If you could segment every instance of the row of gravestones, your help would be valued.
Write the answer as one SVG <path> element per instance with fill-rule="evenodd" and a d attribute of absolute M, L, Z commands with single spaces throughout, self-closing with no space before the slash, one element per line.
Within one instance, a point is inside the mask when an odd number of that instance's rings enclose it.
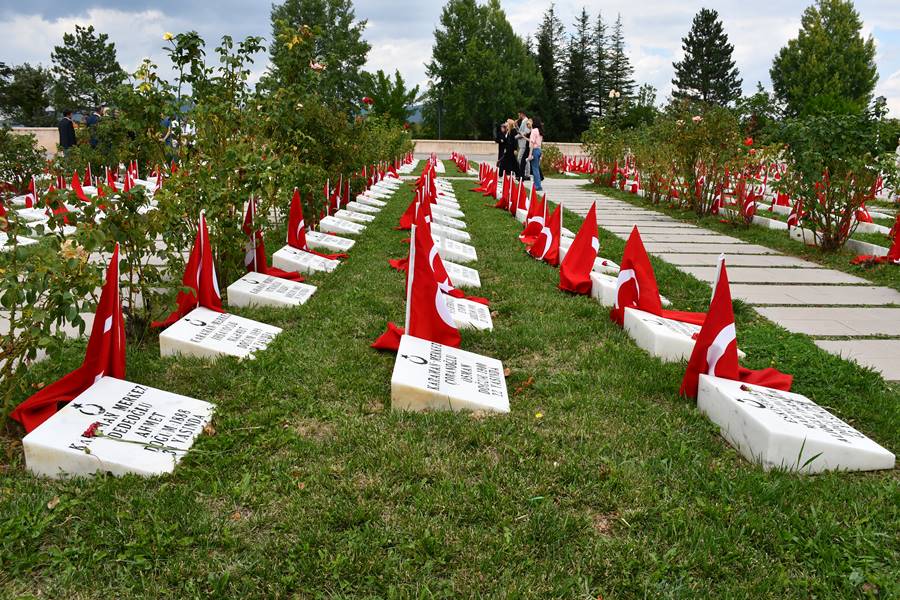
<path fill-rule="evenodd" d="M 149 476 L 171 472 L 209 422 L 215 408 L 211 403 L 111 377 L 101 377 L 93 385 L 22 439 L 27 468 L 34 473 L 57 478 L 92 474 L 100 472 L 122 475 L 130 473 Z M 213 359 L 224 356 L 251 359 L 281 332 L 280 328 L 228 313 L 220 313 L 199 306 L 164 330 L 160 336 L 160 351 L 163 356 L 185 355 Z M 349 208 L 322 220 L 320 232 L 307 232 L 307 242 L 311 248 L 339 252 L 349 251 L 355 242 L 334 233 L 356 235 L 364 231 L 367 218 L 381 210 L 400 184 L 399 179 L 385 179 L 359 195 Z M 228 287 L 228 301 L 231 306 L 259 306 L 292 307 L 304 304 L 316 290 L 315 286 L 257 273 L 248 273 Z M 273 255 L 274 267 L 304 273 L 333 271 L 340 262 L 285 246 Z M 401 166 L 400 173 L 409 172 L 416 164 Z"/>

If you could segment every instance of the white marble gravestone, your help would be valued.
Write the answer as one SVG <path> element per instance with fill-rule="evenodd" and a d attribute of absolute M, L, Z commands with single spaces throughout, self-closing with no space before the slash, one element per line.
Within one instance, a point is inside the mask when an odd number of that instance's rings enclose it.
<path fill-rule="evenodd" d="M 348 210 L 358 213 L 361 213 L 373 215 L 379 213 L 381 209 L 378 207 L 371 206 L 366 204 L 354 201 L 351 201 L 345 205 Z"/>
<path fill-rule="evenodd" d="M 462 218 L 465 216 L 463 212 L 457 208 L 450 207 L 432 203 L 430 208 L 433 216 L 438 214 L 448 216 L 452 218 Z"/>
<path fill-rule="evenodd" d="M 593 270 L 590 275 L 592 284 L 591 296 L 601 303 L 601 305 L 610 307 L 614 306 L 616 298 L 617 276 L 613 276 Z M 665 297 L 660 295 L 661 306 L 666 307 L 671 306 L 671 302 Z"/>
<path fill-rule="evenodd" d="M 325 258 L 312 253 L 297 249 L 287 245 L 276 251 L 272 256 L 272 263 L 274 267 L 287 271 L 294 271 L 307 274 L 317 272 L 332 272 L 340 265 L 340 261 Z"/>
<path fill-rule="evenodd" d="M 601 273 L 617 275 L 619 271 L 619 265 L 612 261 L 603 257 L 597 256 L 594 261 L 592 270 Z M 560 248 L 560 262 L 564 259 L 568 252 L 571 246 L 571 244 L 564 246 L 561 243 Z"/>
<path fill-rule="evenodd" d="M 454 240 L 460 242 L 467 242 L 471 241 L 471 236 L 468 232 L 441 225 L 433 222 L 431 225 L 432 232 L 436 235 Z"/>
<path fill-rule="evenodd" d="M 458 229 L 466 229 L 467 225 L 464 221 L 438 213 L 432 213 L 432 222 L 447 227 Z"/>
<path fill-rule="evenodd" d="M 29 222 L 46 221 L 49 217 L 47 208 L 37 208 L 33 207 L 31 208 L 25 208 L 16 210 L 17 215 L 23 220 Z"/>
<path fill-rule="evenodd" d="M 361 233 L 365 230 L 365 225 L 348 221 L 331 216 L 325 216 L 319 223 L 319 230 L 326 233 L 353 235 L 357 235 Z"/>
<path fill-rule="evenodd" d="M 361 213 L 343 209 L 337 211 L 334 215 L 336 218 L 363 224 L 374 222 L 375 216 L 369 214 Z"/>
<path fill-rule="evenodd" d="M 314 231 L 306 231 L 306 240 L 309 248 L 328 253 L 346 253 L 354 246 L 355 242 L 354 240 Z"/>
<path fill-rule="evenodd" d="M 477 260 L 477 255 L 476 250 L 473 246 L 450 239 L 441 237 L 432 233 L 433 243 L 438 247 L 438 251 L 443 260 L 445 259 L 457 262 L 472 262 Z"/>
<path fill-rule="evenodd" d="M 315 286 L 268 275 L 256 273 L 247 273 L 227 288 L 229 305 L 238 307 L 253 306 L 291 307 L 305 304 L 316 290 Z"/>
<path fill-rule="evenodd" d="M 422 411 L 427 409 L 460 411 L 464 409 L 504 413 L 509 413 L 509 404 L 503 366 L 498 360 L 410 336 L 405 334 L 401 340 L 391 380 L 391 394 L 392 410 Z"/>
<path fill-rule="evenodd" d="M 484 304 L 461 298 L 455 298 L 445 294 L 445 302 L 457 328 L 462 329 L 493 330 L 493 326 L 489 308 Z"/>
<path fill-rule="evenodd" d="M 641 310 L 625 307 L 624 314 L 623 327 L 637 345 L 651 355 L 659 358 L 664 362 L 676 362 L 689 359 L 693 351 L 695 340 L 693 336 L 700 333 L 700 326 L 671 319 L 651 314 Z M 738 348 L 738 356 L 743 359 L 746 355 Z"/>
<path fill-rule="evenodd" d="M 782 469 L 807 473 L 817 473 L 829 470 L 869 470 L 894 469 L 896 456 L 809 399 L 802 395 L 700 374 L 697 403 L 699 409 L 720 427 L 722 436 L 748 460 L 767 469 Z"/>
<path fill-rule="evenodd" d="M 199 306 L 162 332 L 159 337 L 161 356 L 183 355 L 214 359 L 223 356 L 232 356 L 240 358 L 253 358 L 254 353 L 265 348 L 282 330 L 273 326 L 227 313 L 219 313 Z"/>
<path fill-rule="evenodd" d="M 11 241 L 6 233 L 0 232 L 0 251 L 10 251 L 14 247 L 11 243 Z M 37 241 L 31 238 L 20 236 L 16 237 L 17 246 L 28 246 L 37 243 Z"/>
<path fill-rule="evenodd" d="M 188 451 L 211 417 L 215 407 L 210 403 L 110 377 L 103 377 L 22 439 L 27 469 L 35 474 L 54 478 L 109 473 L 118 476 L 129 474 L 154 476 L 173 472 L 176 464 Z M 100 436 L 84 437 L 83 433 L 94 423 L 99 423 Z"/>
<path fill-rule="evenodd" d="M 454 286 L 459 287 L 467 287 L 480 288 L 480 276 L 478 271 L 472 268 L 452 262 L 442 257 L 442 262 Z"/>
<path fill-rule="evenodd" d="M 387 205 L 385 204 L 387 203 L 364 194 L 359 194 L 356 199 L 356 202 L 362 204 L 375 208 L 380 209 Z"/>

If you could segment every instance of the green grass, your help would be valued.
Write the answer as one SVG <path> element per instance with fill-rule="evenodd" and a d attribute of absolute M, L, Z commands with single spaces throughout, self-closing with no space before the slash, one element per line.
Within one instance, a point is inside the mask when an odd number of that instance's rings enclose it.
<path fill-rule="evenodd" d="M 320 289 L 306 306 L 291 310 L 247 310 L 240 313 L 286 328 L 271 347 L 252 362 L 159 359 L 156 340 L 129 349 L 129 379 L 217 403 L 216 435 L 202 437 L 172 476 L 146 480 L 132 477 L 53 482 L 24 473 L 17 432 L 4 434 L 0 488 L 0 596 L 88 598 L 526 597 L 541 598 L 841 598 L 900 594 L 900 483 L 895 472 L 803 476 L 763 471 L 741 459 L 693 404 L 676 396 L 684 365 L 665 365 L 644 355 L 594 300 L 559 292 L 557 271 L 526 256 L 516 238 L 520 225 L 459 182 L 455 184 L 478 253 L 483 295 L 493 300 L 494 332 L 463 332 L 463 348 L 505 361 L 512 412 L 505 416 L 438 413 L 400 414 L 390 411 L 390 377 L 394 357 L 368 348 L 388 320 L 401 321 L 403 276 L 387 267 L 387 258 L 403 255 L 402 233 L 392 229 L 410 197 L 408 184 L 369 227 L 338 271 L 315 279 Z M 806 337 L 786 333 L 737 303 L 738 333 L 750 367 L 777 365 L 797 376 L 796 387 L 888 448 L 900 448 L 900 393 L 874 374 L 819 350 Z M 682 309 L 703 309 L 709 298 L 709 287 L 654 259 L 662 292 Z M 57 377 L 80 361 L 83 344 L 74 344 L 60 363 L 38 365 L 28 374 L 37 382 Z M 604 255 L 620 257 L 624 242 L 601 231 Z"/>
<path fill-rule="evenodd" d="M 900 269 L 895 265 L 885 264 L 871 267 L 852 265 L 850 261 L 858 254 L 847 249 L 832 252 L 825 252 L 813 246 L 807 246 L 789 238 L 787 232 L 768 229 L 760 226 L 741 226 L 722 222 L 716 215 L 699 218 L 692 212 L 671 207 L 663 203 L 653 205 L 642 197 L 620 190 L 591 184 L 585 187 L 600 194 L 612 197 L 637 206 L 647 207 L 682 221 L 687 222 L 743 240 L 747 242 L 771 248 L 787 255 L 798 257 L 832 269 L 852 274 L 876 284 L 900 290 Z M 760 210 L 759 215 L 778 220 L 786 220 L 786 217 Z M 864 233 L 853 236 L 870 241 Z"/>

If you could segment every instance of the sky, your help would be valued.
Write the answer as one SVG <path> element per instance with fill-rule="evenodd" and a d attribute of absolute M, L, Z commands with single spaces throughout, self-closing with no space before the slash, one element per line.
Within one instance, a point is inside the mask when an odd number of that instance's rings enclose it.
<path fill-rule="evenodd" d="M 0 0 L 0 62 L 15 64 L 26 62 L 49 65 L 52 47 L 61 43 L 63 33 L 74 29 L 74 24 L 93 24 L 96 30 L 107 33 L 116 45 L 120 63 L 131 72 L 148 56 L 166 73 L 167 58 L 162 49 L 164 32 L 198 31 L 212 49 L 224 33 L 238 39 L 250 35 L 270 36 L 270 2 L 257 0 L 121 0 Z M 757 81 L 770 88 L 768 71 L 775 53 L 798 32 L 802 11 L 813 0 L 711 0 L 704 2 L 693 0 L 558 0 L 555 4 L 568 30 L 584 6 L 594 19 L 599 10 L 610 23 L 621 13 L 626 43 L 638 83 L 650 83 L 658 89 L 660 102 L 671 92 L 672 62 L 681 59 L 681 39 L 688 31 L 694 14 L 702 7 L 717 9 L 734 48 L 734 57 L 743 78 L 745 92 L 753 92 Z M 372 47 L 366 67 L 391 72 L 398 68 L 409 84 L 426 84 L 425 63 L 430 59 L 434 28 L 438 27 L 442 0 L 354 0 L 357 18 L 368 22 L 364 35 Z M 879 79 L 875 94 L 886 96 L 892 116 L 900 118 L 900 0 L 855 0 L 864 23 L 864 35 L 875 36 Z M 513 29 L 523 37 L 533 35 L 550 0 L 500 0 Z M 260 55 L 254 69 L 257 76 L 265 70 L 268 56 Z"/>

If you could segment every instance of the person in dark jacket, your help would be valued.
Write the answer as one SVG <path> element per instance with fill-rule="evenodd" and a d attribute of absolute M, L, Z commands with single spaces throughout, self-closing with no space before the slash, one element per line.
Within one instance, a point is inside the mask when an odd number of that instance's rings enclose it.
<path fill-rule="evenodd" d="M 516 136 L 515 121 L 508 119 L 505 125 L 505 132 L 500 143 L 501 153 L 498 163 L 500 176 L 509 173 L 518 176 L 518 160 L 516 154 L 518 147 Z"/>
<path fill-rule="evenodd" d="M 65 110 L 63 113 L 63 118 L 58 122 L 59 140 L 59 144 L 65 154 L 69 148 L 76 145 L 76 138 L 74 124 L 71 110 Z"/>
<path fill-rule="evenodd" d="M 507 126 L 505 122 L 499 125 L 496 136 L 494 141 L 498 145 L 498 149 L 497 166 L 499 167 L 501 161 L 504 153 L 504 140 L 506 136 L 507 130 Z"/>
<path fill-rule="evenodd" d="M 98 140 L 96 136 L 96 126 L 103 118 L 105 111 L 105 106 L 101 105 L 86 118 L 85 123 L 91 132 L 90 139 L 90 144 L 92 148 L 97 148 Z"/>

